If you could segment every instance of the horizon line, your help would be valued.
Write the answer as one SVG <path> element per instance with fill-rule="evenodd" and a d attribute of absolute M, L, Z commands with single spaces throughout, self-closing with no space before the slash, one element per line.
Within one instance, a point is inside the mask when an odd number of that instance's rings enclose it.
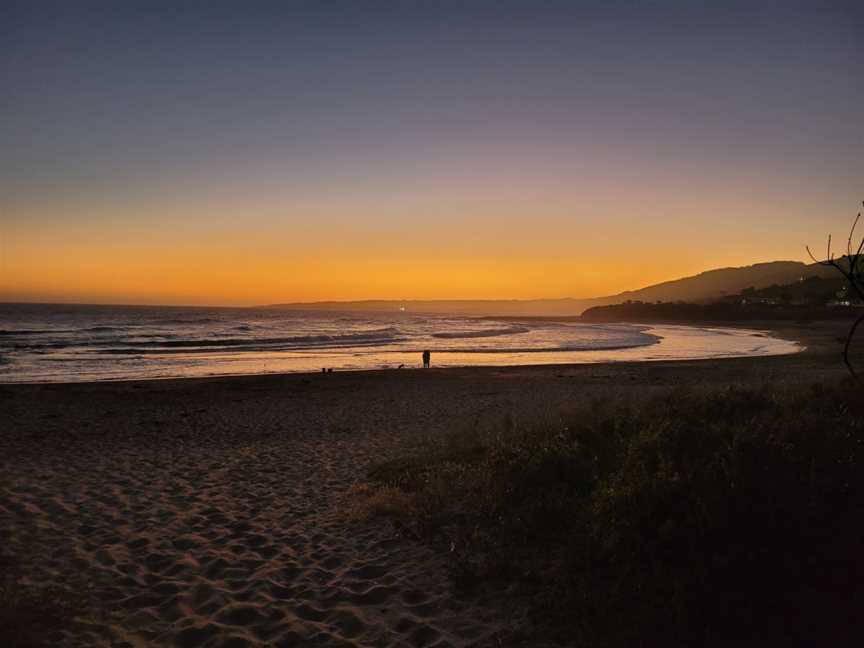
<path fill-rule="evenodd" d="M 90 306 L 194 308 L 256 309 L 293 306 L 333 304 L 357 304 L 389 302 L 393 303 L 426 302 L 523 302 L 552 301 L 586 301 L 614 296 L 614 295 L 586 297 L 488 298 L 409 298 L 405 299 L 393 298 L 341 299 L 329 299 L 310 301 L 278 302 L 251 305 L 205 304 L 157 303 L 55 301 L 12 301 L 0 300 L 0 306 L 30 305 L 53 306 Z M 629 290 L 621 292 L 632 292 Z"/>
<path fill-rule="evenodd" d="M 584 297 L 571 297 L 487 298 L 380 298 L 350 299 L 322 299 L 311 301 L 290 301 L 248 305 L 207 304 L 104 302 L 50 301 L 8 301 L 0 299 L 0 306 L 15 305 L 78 306 L 192 308 L 258 309 L 280 307 L 289 307 L 305 305 L 310 306 L 326 304 L 359 304 L 377 302 L 495 302 L 499 303 L 503 302 L 574 301 L 589 301 L 616 297 L 669 283 L 697 277 L 704 274 L 717 271 L 750 268 L 755 266 L 779 263 L 797 263 L 807 267 L 815 264 L 789 259 L 778 259 L 771 261 L 762 261 L 740 266 L 725 266 L 703 270 L 693 274 L 678 277 L 634 288 L 629 288 L 615 293 Z"/>

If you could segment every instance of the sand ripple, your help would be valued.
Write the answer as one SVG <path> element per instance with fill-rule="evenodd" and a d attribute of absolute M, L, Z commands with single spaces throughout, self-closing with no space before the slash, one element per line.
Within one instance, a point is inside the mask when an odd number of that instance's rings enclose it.
<path fill-rule="evenodd" d="M 361 418 L 325 393 L 312 406 L 304 406 L 301 394 L 280 394 L 276 397 L 221 399 L 199 389 L 191 400 L 179 388 L 165 392 L 153 385 L 144 388 L 96 389 L 90 397 L 80 389 L 67 399 L 57 399 L 35 411 L 27 399 L 4 399 L 4 420 L 15 420 L 15 429 L 0 439 L 2 486 L 0 493 L 0 527 L 9 551 L 32 560 L 32 586 L 62 583 L 95 610 L 75 633 L 65 637 L 68 645 L 117 646 L 465 646 L 490 639 L 503 625 L 492 610 L 459 600 L 452 591 L 441 559 L 428 549 L 403 538 L 386 523 L 350 521 L 340 500 L 362 474 L 368 461 L 393 446 L 392 427 L 399 418 L 385 394 L 365 404 Z"/>

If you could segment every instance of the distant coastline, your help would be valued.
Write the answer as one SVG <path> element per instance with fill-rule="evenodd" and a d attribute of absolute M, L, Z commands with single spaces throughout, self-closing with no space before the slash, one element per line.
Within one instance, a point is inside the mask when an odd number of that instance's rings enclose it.
<path fill-rule="evenodd" d="M 168 304 L 0 301 L 2 306 L 54 307 L 151 308 L 179 308 L 253 310 L 321 311 L 342 312 L 366 311 L 371 312 L 402 312 L 452 314 L 483 317 L 488 316 L 513 317 L 576 317 L 591 308 L 628 302 L 688 302 L 704 304 L 727 299 L 747 289 L 763 289 L 801 281 L 813 277 L 825 278 L 834 276 L 827 267 L 795 261 L 772 261 L 745 266 L 713 269 L 696 274 L 606 296 L 514 299 L 382 299 L 303 301 L 247 305 Z"/>

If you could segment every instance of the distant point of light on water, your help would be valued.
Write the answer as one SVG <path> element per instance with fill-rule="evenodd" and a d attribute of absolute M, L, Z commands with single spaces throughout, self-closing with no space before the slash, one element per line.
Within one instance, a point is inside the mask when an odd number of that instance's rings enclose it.
<path fill-rule="evenodd" d="M 259 309 L 0 304 L 0 382 L 67 382 L 318 371 L 323 367 L 346 370 L 413 368 L 421 365 L 421 351 L 429 349 L 434 367 L 584 363 L 770 355 L 800 351 L 797 343 L 773 338 L 759 331 L 662 325 L 594 324 L 566 321 L 468 317 L 397 312 L 309 312 Z"/>

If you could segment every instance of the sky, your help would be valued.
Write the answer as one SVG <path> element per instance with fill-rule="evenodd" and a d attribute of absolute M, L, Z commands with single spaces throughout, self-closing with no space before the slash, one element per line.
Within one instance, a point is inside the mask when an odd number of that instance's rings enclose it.
<path fill-rule="evenodd" d="M 369 1 L 261 2 L 14 2 L 0 7 L 0 301 L 240 305 L 337 299 L 542 298 L 601 296 L 715 268 L 780 259 L 805 260 L 805 244 L 820 246 L 828 233 L 845 234 L 864 196 L 864 6 L 854 1 L 594 2 Z"/>

